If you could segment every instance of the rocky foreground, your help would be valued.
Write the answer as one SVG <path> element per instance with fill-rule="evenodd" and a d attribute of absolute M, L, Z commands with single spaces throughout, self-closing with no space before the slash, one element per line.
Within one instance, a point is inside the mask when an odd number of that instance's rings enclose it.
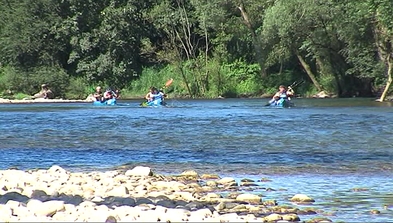
<path fill-rule="evenodd" d="M 301 217 L 317 213 L 311 209 L 301 209 L 290 206 L 281 206 L 274 200 L 263 200 L 260 194 L 252 192 L 257 189 L 272 190 L 268 188 L 263 188 L 251 180 L 245 178 L 238 183 L 234 178 L 221 178 L 217 175 L 211 174 L 204 174 L 200 175 L 194 171 L 186 171 L 177 176 L 166 176 L 153 174 L 150 168 L 138 166 L 130 170 L 120 170 L 101 172 L 70 172 L 58 166 L 53 166 L 47 170 L 31 170 L 27 171 L 15 170 L 0 170 L 0 222 L 112 222 L 273 222 L 296 222 L 301 221 Z M 313 199 L 305 195 L 298 194 L 289 199 L 294 203 L 313 203 Z M 315 218 L 307 222 L 332 222 L 326 218 Z"/>

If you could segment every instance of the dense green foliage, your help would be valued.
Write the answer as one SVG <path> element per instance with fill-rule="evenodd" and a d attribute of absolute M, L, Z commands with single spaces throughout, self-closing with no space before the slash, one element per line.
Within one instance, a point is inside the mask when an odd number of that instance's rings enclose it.
<path fill-rule="evenodd" d="M 393 59 L 393 2 L 389 0 L 257 0 L 101 0 L 0 0 L 0 96 L 15 93 L 21 93 L 30 95 L 38 91 L 41 84 L 48 83 L 58 97 L 73 98 L 85 98 L 96 85 L 121 89 L 125 96 L 142 96 L 151 85 L 161 87 L 170 77 L 175 80 L 171 87 L 174 94 L 184 97 L 255 96 L 273 93 L 280 84 L 288 85 L 296 81 L 304 80 L 304 84 L 297 87 L 297 92 L 306 96 L 323 91 L 342 97 L 359 96 L 387 96 L 392 81 Z"/>

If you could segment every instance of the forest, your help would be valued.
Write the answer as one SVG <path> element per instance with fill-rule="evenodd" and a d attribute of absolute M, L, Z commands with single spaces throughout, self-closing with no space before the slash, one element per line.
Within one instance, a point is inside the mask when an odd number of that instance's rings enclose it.
<path fill-rule="evenodd" d="M 298 95 L 309 97 L 321 91 L 336 97 L 374 97 L 381 101 L 386 100 L 391 92 L 393 61 L 393 1 L 387 0 L 152 0 L 0 0 L 0 97 L 11 97 L 18 98 L 38 92 L 42 83 L 48 84 L 59 98 L 76 99 L 85 98 L 97 85 L 120 89 L 125 97 L 143 95 L 151 85 L 159 87 L 173 77 L 172 94 L 179 97 L 196 98 L 237 97 L 258 97 L 274 93 L 280 84 L 289 85 L 295 82 L 302 82 L 294 89 Z"/>

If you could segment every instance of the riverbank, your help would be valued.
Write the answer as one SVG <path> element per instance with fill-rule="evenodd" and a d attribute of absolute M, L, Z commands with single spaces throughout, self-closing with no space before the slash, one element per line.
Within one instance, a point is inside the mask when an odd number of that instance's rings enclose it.
<path fill-rule="evenodd" d="M 70 172 L 58 166 L 53 166 L 47 170 L 4 170 L 0 171 L 0 185 L 4 186 L 0 190 L 0 220 L 5 222 L 30 221 L 54 221 L 77 222 L 81 221 L 98 222 L 105 222 L 105 220 L 124 222 L 136 221 L 141 222 L 243 222 L 290 222 L 307 220 L 307 222 L 332 222 L 328 217 L 329 213 L 309 207 L 301 207 L 305 204 L 312 205 L 315 201 L 306 195 L 296 194 L 287 199 L 294 205 L 280 205 L 280 201 L 263 199 L 264 194 L 275 189 L 259 186 L 271 179 L 260 179 L 258 182 L 250 179 L 243 179 L 238 182 L 234 178 L 226 177 L 222 178 L 215 174 L 199 174 L 193 170 L 185 171 L 179 175 L 165 175 L 154 174 L 149 167 L 138 166 L 132 169 L 124 169 L 101 172 Z M 265 193 L 254 193 L 258 189 L 264 189 Z"/>
<path fill-rule="evenodd" d="M 0 104 L 20 104 L 39 103 L 86 103 L 93 102 L 90 100 L 78 100 L 60 99 L 45 99 L 41 98 L 37 99 L 29 99 L 15 100 L 0 98 Z"/>

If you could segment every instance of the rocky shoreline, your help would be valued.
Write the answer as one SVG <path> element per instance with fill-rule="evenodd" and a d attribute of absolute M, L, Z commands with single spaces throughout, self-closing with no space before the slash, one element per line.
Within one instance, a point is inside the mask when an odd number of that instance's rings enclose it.
<path fill-rule="evenodd" d="M 273 189 L 260 186 L 266 179 L 259 180 L 259 184 L 253 180 L 243 179 L 239 182 L 232 178 L 226 177 L 222 178 L 215 174 L 199 174 L 193 170 L 185 171 L 179 175 L 165 175 L 154 174 L 149 167 L 138 166 L 132 169 L 125 170 L 121 169 L 102 172 L 70 172 L 58 166 L 53 166 L 47 170 L 0 170 L 0 222 L 113 222 L 275 222 L 300 222 L 306 216 L 307 222 L 332 222 L 326 217 L 309 217 L 319 212 L 310 208 L 301 208 L 301 204 L 312 204 L 315 200 L 303 194 L 295 194 L 289 199 L 294 206 L 281 205 L 275 200 L 263 200 L 263 194 L 254 192 L 255 190 L 268 192 Z"/>

